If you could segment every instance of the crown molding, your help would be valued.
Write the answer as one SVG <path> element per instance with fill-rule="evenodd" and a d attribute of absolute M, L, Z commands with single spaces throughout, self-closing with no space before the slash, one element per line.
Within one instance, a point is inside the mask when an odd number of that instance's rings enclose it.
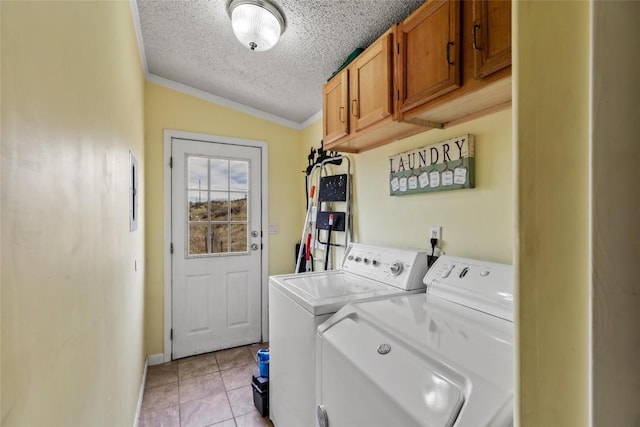
<path fill-rule="evenodd" d="M 183 93 L 195 97 L 232 109 L 290 128 L 297 130 L 303 129 L 302 124 L 289 120 L 280 117 L 224 98 L 199 89 L 158 76 L 152 73 L 149 73 L 147 80 L 157 84 Z"/>
<path fill-rule="evenodd" d="M 319 110 L 318 112 L 311 116 L 299 125 L 302 127 L 300 128 L 303 129 L 314 123 L 322 118 L 322 110 Z"/>
<path fill-rule="evenodd" d="M 149 73 L 144 46 L 142 34 L 138 9 L 137 4 L 137 0 L 129 0 L 129 3 L 137 41 L 141 64 L 142 66 L 145 79 L 148 79 Z"/>

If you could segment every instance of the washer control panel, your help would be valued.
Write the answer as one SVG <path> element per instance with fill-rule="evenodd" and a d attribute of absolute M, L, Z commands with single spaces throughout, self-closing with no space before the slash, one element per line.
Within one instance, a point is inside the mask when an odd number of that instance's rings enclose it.
<path fill-rule="evenodd" d="M 356 243 L 351 243 L 347 249 L 342 265 L 342 270 L 378 281 L 405 290 L 412 290 L 425 287 L 422 280 L 427 270 L 427 251 L 422 251 L 381 247 Z"/>

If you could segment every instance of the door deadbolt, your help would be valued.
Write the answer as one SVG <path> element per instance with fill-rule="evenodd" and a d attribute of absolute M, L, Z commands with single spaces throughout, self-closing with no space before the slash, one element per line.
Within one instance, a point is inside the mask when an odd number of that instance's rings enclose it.
<path fill-rule="evenodd" d="M 256 236 L 257 238 L 259 234 L 258 231 L 252 231 L 251 234 L 251 236 L 255 238 Z"/>

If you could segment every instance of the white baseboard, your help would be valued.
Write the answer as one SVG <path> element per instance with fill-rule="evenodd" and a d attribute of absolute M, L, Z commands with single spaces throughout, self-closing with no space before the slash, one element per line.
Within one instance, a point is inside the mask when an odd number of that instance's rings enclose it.
<path fill-rule="evenodd" d="M 160 354 L 156 354 L 150 355 L 148 357 L 148 366 L 152 366 L 164 363 L 165 362 L 163 353 L 158 353 Z"/>
<path fill-rule="evenodd" d="M 133 427 L 138 427 L 139 423 L 139 419 L 141 412 L 142 403 L 143 399 L 145 386 L 146 382 L 147 372 L 149 364 L 149 356 L 145 361 L 141 383 L 140 387 L 138 401 L 135 416 L 133 424 Z"/>

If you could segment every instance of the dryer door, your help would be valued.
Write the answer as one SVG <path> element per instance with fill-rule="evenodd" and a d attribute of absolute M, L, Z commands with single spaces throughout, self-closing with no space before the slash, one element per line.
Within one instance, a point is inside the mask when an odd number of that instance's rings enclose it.
<path fill-rule="evenodd" d="M 316 392 L 320 425 L 337 426 L 395 426 L 412 427 L 425 426 L 450 427 L 455 423 L 465 400 L 464 391 L 468 383 L 463 376 L 436 360 L 422 355 L 391 335 L 385 333 L 357 315 L 343 317 L 320 334 L 317 344 L 317 387 Z"/>

